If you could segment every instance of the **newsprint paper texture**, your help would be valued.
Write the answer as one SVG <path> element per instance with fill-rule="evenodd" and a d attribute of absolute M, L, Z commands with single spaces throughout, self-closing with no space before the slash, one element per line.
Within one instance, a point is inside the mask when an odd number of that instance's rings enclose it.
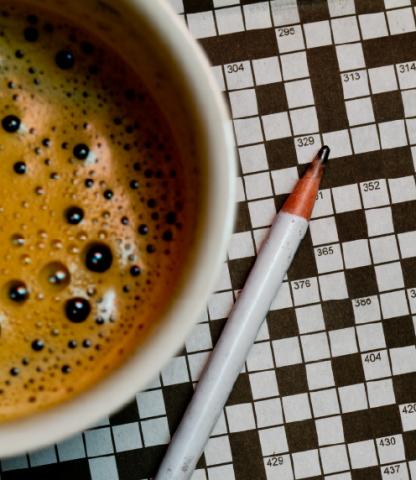
<path fill-rule="evenodd" d="M 144 392 L 139 393 L 128 406 L 91 429 L 59 444 L 28 455 L 1 461 L 1 480 L 148 480 L 154 475 L 172 434 L 190 398 L 198 378 L 274 216 L 320 145 L 328 143 L 333 151 L 316 205 L 310 230 L 269 313 L 191 480 L 288 480 L 297 479 L 356 480 L 416 480 L 416 280 L 416 47 L 415 0 L 270 0 L 169 0 L 207 53 L 219 85 L 232 112 L 239 163 L 237 224 L 215 293 L 183 349 Z"/>

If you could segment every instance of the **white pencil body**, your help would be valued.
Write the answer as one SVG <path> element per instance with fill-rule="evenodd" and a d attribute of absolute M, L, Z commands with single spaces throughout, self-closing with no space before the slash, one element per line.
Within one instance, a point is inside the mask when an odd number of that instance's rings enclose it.
<path fill-rule="evenodd" d="M 281 285 L 300 243 L 309 227 L 305 218 L 281 211 L 277 216 L 263 245 L 242 291 L 237 300 L 198 384 L 194 395 L 178 428 L 173 437 L 155 480 L 186 480 L 190 478 L 212 430 L 227 400 L 233 386 L 242 368 L 260 327 Z"/>

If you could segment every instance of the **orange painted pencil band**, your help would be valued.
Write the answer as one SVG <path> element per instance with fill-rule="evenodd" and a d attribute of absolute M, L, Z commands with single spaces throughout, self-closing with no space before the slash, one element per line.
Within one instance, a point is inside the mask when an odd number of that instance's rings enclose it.
<path fill-rule="evenodd" d="M 298 182 L 294 189 L 282 207 L 281 211 L 297 215 L 309 220 L 315 203 L 321 180 L 330 151 L 329 146 L 323 146 L 320 150 L 303 176 Z"/>

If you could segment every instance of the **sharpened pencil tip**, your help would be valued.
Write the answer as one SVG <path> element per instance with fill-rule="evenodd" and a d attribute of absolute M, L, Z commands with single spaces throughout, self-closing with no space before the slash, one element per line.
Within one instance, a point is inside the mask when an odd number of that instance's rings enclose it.
<path fill-rule="evenodd" d="M 323 162 L 321 163 L 326 163 L 328 160 L 330 152 L 330 148 L 326 145 L 325 145 L 323 146 L 322 146 L 318 153 L 318 158 Z"/>

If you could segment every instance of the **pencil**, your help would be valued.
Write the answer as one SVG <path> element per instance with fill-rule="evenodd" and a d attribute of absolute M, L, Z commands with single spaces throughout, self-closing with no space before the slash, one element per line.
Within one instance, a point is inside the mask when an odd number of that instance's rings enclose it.
<path fill-rule="evenodd" d="M 181 422 L 173 437 L 157 474 L 154 480 L 186 480 L 190 478 L 201 455 L 211 432 L 225 404 L 233 386 L 242 368 L 260 327 L 281 285 L 296 252 L 307 230 L 323 173 L 330 151 L 329 146 L 323 146 L 317 154 L 276 217 L 268 235 L 261 248 L 254 265 L 224 327 L 223 331 L 211 355 Z"/>

